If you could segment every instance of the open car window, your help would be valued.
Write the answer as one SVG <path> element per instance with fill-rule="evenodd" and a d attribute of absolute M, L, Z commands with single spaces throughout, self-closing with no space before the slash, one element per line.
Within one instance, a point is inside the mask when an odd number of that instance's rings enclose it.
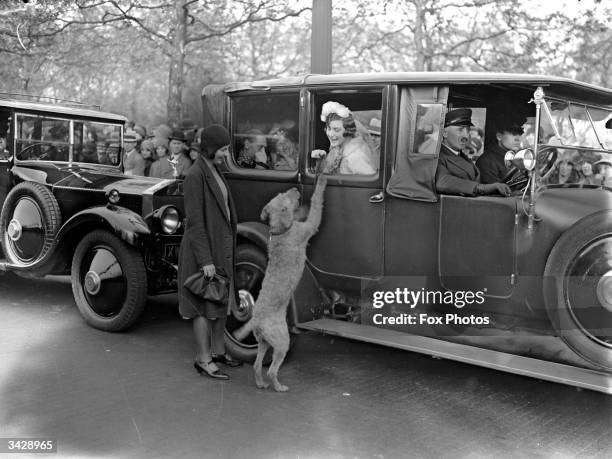
<path fill-rule="evenodd" d="M 313 120 L 311 138 L 313 139 L 312 150 L 322 150 L 327 153 L 321 163 L 312 158 L 308 157 L 308 169 L 313 174 L 318 166 L 325 173 L 331 175 L 356 176 L 367 176 L 376 177 L 380 168 L 381 147 L 384 143 L 382 136 L 384 132 L 382 112 L 382 89 L 364 90 L 357 91 L 323 91 L 315 93 L 312 118 Z M 330 124 L 321 119 L 324 107 L 335 107 L 341 111 L 343 106 L 350 111 L 354 124 L 350 121 L 333 120 Z"/>
<path fill-rule="evenodd" d="M 235 97 L 232 102 L 232 150 L 234 162 L 241 169 L 281 171 L 296 171 L 298 166 L 299 114 L 299 93 L 285 94 L 248 95 Z"/>

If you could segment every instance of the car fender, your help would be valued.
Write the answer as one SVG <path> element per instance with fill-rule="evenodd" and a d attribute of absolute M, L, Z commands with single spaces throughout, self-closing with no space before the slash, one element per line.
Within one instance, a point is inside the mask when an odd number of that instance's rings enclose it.
<path fill-rule="evenodd" d="M 520 280 L 518 284 L 523 296 L 529 299 L 530 304 L 543 304 L 542 293 L 542 278 L 547 260 L 555 244 L 564 233 L 590 215 L 600 212 L 612 211 L 612 194 L 607 190 L 600 188 L 564 188 L 558 187 L 545 189 L 539 193 L 535 203 L 535 210 L 536 220 L 534 225 L 530 228 L 528 217 L 523 213 L 519 213 L 520 221 L 517 231 L 517 270 Z"/>
<path fill-rule="evenodd" d="M 535 203 L 535 212 L 537 219 L 532 246 L 528 246 L 532 256 L 534 251 L 543 255 L 544 263 L 553 246 L 562 234 L 578 222 L 590 215 L 601 211 L 612 210 L 612 193 L 608 190 L 601 188 L 567 188 L 558 187 L 544 189 L 538 196 Z M 524 231 L 531 233 L 529 228 L 524 227 Z"/>
<path fill-rule="evenodd" d="M 140 236 L 151 234 L 151 232 L 143 218 L 138 214 L 130 210 L 123 207 L 112 205 L 107 205 L 88 208 L 81 211 L 72 216 L 62 227 L 58 233 L 58 238 L 62 241 L 79 230 L 88 227 L 92 225 L 97 228 L 104 226 L 108 228 L 124 241 L 132 246 L 136 246 Z"/>

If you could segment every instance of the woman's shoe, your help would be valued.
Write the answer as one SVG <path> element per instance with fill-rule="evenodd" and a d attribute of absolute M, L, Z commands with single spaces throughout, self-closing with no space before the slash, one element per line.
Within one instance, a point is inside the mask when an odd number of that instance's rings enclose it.
<path fill-rule="evenodd" d="M 221 363 L 226 365 L 230 367 L 238 367 L 244 364 L 243 363 L 243 362 L 239 360 L 232 358 L 229 354 L 225 353 L 227 354 L 211 354 L 212 360 L 214 362 Z"/>
<path fill-rule="evenodd" d="M 211 369 L 210 364 L 212 360 L 208 362 L 202 362 L 194 361 L 194 367 L 200 375 L 204 373 L 213 378 L 216 379 L 228 380 L 230 376 L 220 371 L 222 370 L 218 369 L 215 370 Z"/>

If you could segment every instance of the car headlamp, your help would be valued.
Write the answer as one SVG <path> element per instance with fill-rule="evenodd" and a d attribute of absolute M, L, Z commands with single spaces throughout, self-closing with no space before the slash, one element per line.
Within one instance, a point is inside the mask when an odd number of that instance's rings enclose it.
<path fill-rule="evenodd" d="M 174 234 L 179 228 L 181 224 L 180 214 L 176 208 L 172 206 L 168 206 L 163 209 L 160 218 L 161 228 L 164 233 L 169 234 Z"/>
<path fill-rule="evenodd" d="M 109 203 L 114 205 L 118 203 L 120 199 L 120 195 L 119 191 L 115 189 L 110 189 L 106 194 L 107 199 Z"/>
<path fill-rule="evenodd" d="M 505 165 L 508 167 L 514 166 L 521 170 L 525 170 L 530 171 L 534 169 L 536 164 L 534 152 L 530 149 L 523 149 L 516 152 L 512 151 L 509 151 L 505 154 L 504 159 Z"/>

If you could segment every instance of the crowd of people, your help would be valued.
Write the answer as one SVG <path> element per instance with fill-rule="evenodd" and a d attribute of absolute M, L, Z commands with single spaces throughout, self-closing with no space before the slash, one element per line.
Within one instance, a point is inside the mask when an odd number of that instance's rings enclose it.
<path fill-rule="evenodd" d="M 199 136 L 202 130 L 194 126 L 182 129 L 173 129 L 164 124 L 152 129 L 150 133 L 142 126 L 129 122 L 124 133 L 124 153 L 123 162 L 125 174 L 130 175 L 145 176 L 168 179 L 184 178 L 186 172 L 197 158 L 200 152 Z"/>

